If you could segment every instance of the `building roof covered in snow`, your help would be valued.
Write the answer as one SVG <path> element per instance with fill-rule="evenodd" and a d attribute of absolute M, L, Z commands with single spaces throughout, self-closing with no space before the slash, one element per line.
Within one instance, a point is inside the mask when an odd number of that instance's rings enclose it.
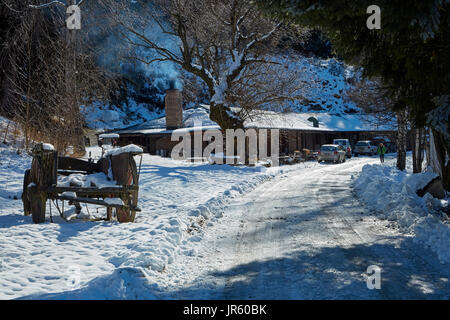
<path fill-rule="evenodd" d="M 319 113 L 306 113 L 265 111 L 257 110 L 244 121 L 245 128 L 276 129 L 314 131 L 345 132 L 372 131 L 391 131 L 395 130 L 395 123 L 388 123 L 383 125 L 379 125 L 373 116 L 358 114 L 341 114 Z M 185 130 L 193 131 L 203 129 L 219 129 L 218 124 L 209 119 L 209 106 L 205 105 L 194 107 L 183 110 L 183 124 L 181 129 L 176 131 Z M 175 130 L 166 130 L 166 117 L 161 117 L 116 132 L 120 134 L 158 134 L 171 133 Z M 318 124 L 318 128 L 314 125 L 315 119 Z"/>
<path fill-rule="evenodd" d="M 393 131 L 395 126 L 391 123 L 380 125 L 373 116 L 358 114 L 341 114 L 319 113 L 297 113 L 293 112 L 285 113 L 269 111 L 258 111 L 254 116 L 250 116 L 245 122 L 245 128 L 252 128 L 282 129 L 291 130 L 318 131 L 348 132 L 369 131 Z M 318 122 L 318 127 L 314 126 L 314 122 Z"/>
<path fill-rule="evenodd" d="M 183 110 L 183 128 L 188 128 L 205 127 L 213 129 L 214 128 L 220 128 L 217 124 L 209 119 L 209 109 L 205 105 L 200 106 Z M 145 134 L 170 133 L 175 130 L 166 130 L 166 117 L 164 116 L 153 120 L 147 121 L 141 124 L 126 128 L 122 130 L 117 131 L 117 133 L 122 134 L 138 134 L 136 133 Z"/>

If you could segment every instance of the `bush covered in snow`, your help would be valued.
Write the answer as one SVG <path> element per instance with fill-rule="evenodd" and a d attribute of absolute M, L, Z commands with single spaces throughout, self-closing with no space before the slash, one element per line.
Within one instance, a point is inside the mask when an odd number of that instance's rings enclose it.
<path fill-rule="evenodd" d="M 433 172 L 429 171 L 418 174 L 411 174 L 404 171 L 400 171 L 393 166 L 373 165 L 367 165 L 363 167 L 361 174 L 355 181 L 354 186 L 357 196 L 371 209 L 378 215 L 382 217 L 396 222 L 404 231 L 415 235 L 416 240 L 428 246 L 437 253 L 441 262 L 450 262 L 450 251 L 449 247 L 450 233 L 450 227 L 447 216 L 441 210 L 443 207 L 448 206 L 448 199 L 444 200 L 440 200 L 433 198 L 429 193 L 422 198 L 417 195 L 416 191 L 422 188 L 436 176 Z"/>

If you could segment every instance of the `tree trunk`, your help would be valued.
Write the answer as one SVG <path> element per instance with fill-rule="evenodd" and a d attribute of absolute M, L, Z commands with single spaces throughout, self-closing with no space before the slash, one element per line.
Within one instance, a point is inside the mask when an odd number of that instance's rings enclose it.
<path fill-rule="evenodd" d="M 230 129 L 239 129 L 244 127 L 244 121 L 234 114 L 232 110 L 227 106 L 223 104 L 219 104 L 211 103 L 210 110 L 210 119 L 218 124 L 223 130 Z"/>
<path fill-rule="evenodd" d="M 413 173 L 422 173 L 423 153 L 424 149 L 423 136 L 423 131 L 424 131 L 421 127 L 420 129 L 416 128 L 411 131 L 413 142 Z"/>
<path fill-rule="evenodd" d="M 406 167 L 406 157 L 407 135 L 407 115 L 405 110 L 404 110 L 397 112 L 398 131 L 397 136 L 397 168 L 402 171 L 404 171 Z"/>
<path fill-rule="evenodd" d="M 77 125 L 74 132 L 74 153 L 78 155 L 84 155 L 86 152 L 86 147 L 85 142 L 84 131 L 82 125 L 82 124 L 77 123 Z"/>
<path fill-rule="evenodd" d="M 4 136 L 3 143 L 6 144 L 7 142 L 6 140 L 8 135 L 9 129 L 11 122 L 12 121 L 7 120 L 7 125 Z"/>
<path fill-rule="evenodd" d="M 427 139 L 427 132 L 426 128 L 421 128 L 420 131 L 420 143 L 419 147 L 421 151 L 420 152 L 421 159 L 420 162 L 422 171 L 423 170 L 422 166 L 425 159 L 425 151 Z"/>
<path fill-rule="evenodd" d="M 450 150 L 449 146 L 445 143 L 445 139 L 443 135 L 437 131 L 433 129 L 430 141 L 431 166 L 432 166 L 434 172 L 436 172 L 441 178 L 444 184 L 444 188 L 448 191 L 450 191 L 450 161 L 446 162 L 446 157 L 450 154 Z"/>
<path fill-rule="evenodd" d="M 424 135 L 425 140 L 425 144 L 426 160 L 426 166 L 429 167 L 431 166 L 430 156 L 431 158 L 430 149 L 431 133 L 431 129 L 427 128 Z"/>
<path fill-rule="evenodd" d="M 77 30 L 66 30 L 67 51 L 66 62 L 66 70 L 67 94 L 66 96 L 69 100 L 70 109 L 73 110 L 71 122 L 72 128 L 72 142 L 75 155 L 82 155 L 86 154 L 83 124 L 80 113 L 80 108 L 78 99 L 80 94 L 80 91 L 77 85 Z M 78 1 L 74 0 L 69 0 L 70 5 L 76 5 Z"/>
<path fill-rule="evenodd" d="M 13 137 L 13 143 L 15 146 L 17 142 L 18 128 L 18 121 L 16 121 L 14 122 Z"/>

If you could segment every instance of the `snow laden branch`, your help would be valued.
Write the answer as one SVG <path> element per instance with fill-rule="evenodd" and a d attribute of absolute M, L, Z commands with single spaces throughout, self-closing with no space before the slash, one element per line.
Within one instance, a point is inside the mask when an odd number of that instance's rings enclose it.
<path fill-rule="evenodd" d="M 60 1 L 58 1 L 54 0 L 56 1 L 51 1 L 51 2 L 39 5 L 29 5 L 29 7 L 35 9 L 39 9 L 46 8 L 51 6 L 58 5 L 63 7 L 67 7 L 68 6 L 64 3 Z"/>
<path fill-rule="evenodd" d="M 55 5 L 57 6 L 61 6 L 65 8 L 66 8 L 71 5 L 81 6 L 80 5 L 86 0 L 80 0 L 77 4 L 76 1 L 72 1 L 75 2 L 71 4 L 67 4 L 63 2 L 56 0 L 55 0 L 50 2 L 37 5 L 29 5 L 30 8 L 36 9 L 40 9 L 50 7 Z"/>
<path fill-rule="evenodd" d="M 177 54 L 166 48 L 157 44 L 149 39 L 144 33 L 139 32 L 132 28 L 121 22 L 122 27 L 129 33 L 124 33 L 124 37 L 127 44 L 136 47 L 141 47 L 152 50 L 156 51 L 158 57 L 153 59 L 147 60 L 137 57 L 129 57 L 140 61 L 146 64 L 150 64 L 156 62 L 170 61 L 181 65 L 183 62 L 181 58 Z"/>

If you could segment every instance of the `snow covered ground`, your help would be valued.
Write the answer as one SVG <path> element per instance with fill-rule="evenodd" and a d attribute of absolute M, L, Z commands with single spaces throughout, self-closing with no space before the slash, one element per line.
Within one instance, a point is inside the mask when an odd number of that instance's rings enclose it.
<path fill-rule="evenodd" d="M 31 158 L 27 155 L 17 155 L 12 148 L 0 145 L 0 299 L 11 299 L 48 293 L 67 292 L 66 298 L 76 298 L 75 288 L 85 286 L 92 281 L 100 283 L 92 291 L 80 293 L 79 298 L 153 298 L 152 290 L 137 290 L 139 281 L 132 286 L 137 292 L 135 296 L 123 291 L 131 290 L 123 285 L 130 273 L 139 277 L 147 277 L 150 284 L 154 276 L 166 272 L 177 257 L 194 254 L 191 244 L 201 241 L 204 229 L 220 222 L 225 207 L 229 201 L 279 173 L 277 168 L 267 169 L 263 167 L 244 168 L 187 163 L 148 155 L 144 155 L 141 173 L 139 206 L 143 209 L 133 224 L 122 224 L 106 222 L 87 222 L 77 219 L 68 223 L 58 217 L 54 217 L 54 223 L 49 222 L 49 211 L 46 224 L 34 225 L 30 217 L 24 217 L 21 199 L 23 172 L 30 167 Z M 80 218 L 99 216 L 95 208 L 90 206 L 89 211 L 84 207 Z M 98 148 L 88 149 L 93 157 L 101 155 Z M 58 214 L 53 206 L 53 216 Z M 284 170 L 295 170 L 294 166 Z"/>
<path fill-rule="evenodd" d="M 139 206 L 143 209 L 134 223 L 88 222 L 78 219 L 67 222 L 59 218 L 41 225 L 32 224 L 31 217 L 23 217 L 20 199 L 23 173 L 30 165 L 30 156 L 16 154 L 11 147 L 0 146 L 0 299 L 31 298 L 92 299 L 269 298 L 275 299 L 290 298 L 449 298 L 449 263 L 441 263 L 435 253 L 414 240 L 414 235 L 398 228 L 398 223 L 374 216 L 357 201 L 352 193 L 352 177 L 358 176 L 363 166 L 377 164 L 377 158 L 355 158 L 341 165 L 318 164 L 314 162 L 281 168 L 243 168 L 190 163 L 144 155 L 141 174 Z M 383 269 L 382 291 L 367 290 L 365 270 L 374 263 Z M 97 214 L 91 206 L 89 212 L 84 208 L 80 218 Z M 91 148 L 92 156 L 99 156 L 99 148 Z M 387 166 L 395 161 L 389 158 Z"/>
<path fill-rule="evenodd" d="M 450 263 L 450 251 L 449 247 L 450 233 L 450 226 L 448 218 L 441 209 L 449 206 L 449 199 L 438 200 L 427 194 L 422 198 L 417 195 L 416 191 L 424 187 L 437 175 L 430 170 L 417 174 L 412 174 L 412 164 L 410 160 L 406 171 L 399 171 L 392 160 L 384 166 L 376 165 L 367 165 L 362 168 L 361 174 L 355 182 L 355 189 L 359 198 L 372 210 L 377 213 L 378 217 L 397 222 L 403 231 L 415 235 L 414 240 L 420 242 L 437 253 L 442 262 Z"/>

